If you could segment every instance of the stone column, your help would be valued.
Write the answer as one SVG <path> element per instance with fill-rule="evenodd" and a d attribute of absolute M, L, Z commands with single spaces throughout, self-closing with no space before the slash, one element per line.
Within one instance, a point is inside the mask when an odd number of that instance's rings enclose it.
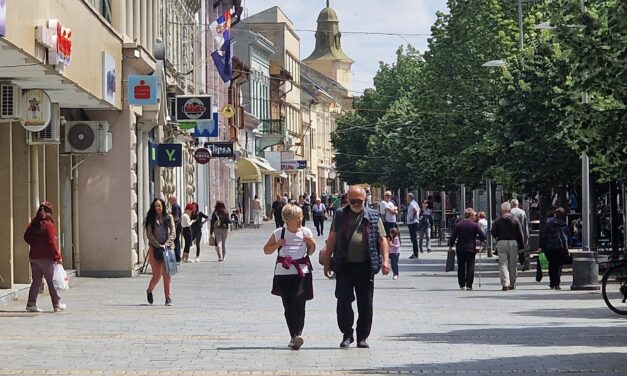
<path fill-rule="evenodd" d="M 136 43 L 141 44 L 141 31 L 140 18 L 142 17 L 140 4 L 141 0 L 133 0 L 133 33 L 132 38 Z"/>
<path fill-rule="evenodd" d="M 3 192 L 4 199 L 0 200 L 0 213 L 10 213 L 4 216 L 4 222 L 0 229 L 0 239 L 3 239 L 3 245 L 0 249 L 0 288 L 9 289 L 13 287 L 14 279 L 14 273 L 13 260 L 14 256 L 13 249 L 14 238 L 13 233 L 13 217 L 9 214 L 13 212 L 13 181 L 12 164 L 13 160 L 12 149 L 12 126 L 4 124 L 0 128 L 0 162 L 0 173 L 3 177 L 0 181 L 0 192 Z"/>
<path fill-rule="evenodd" d="M 147 21 L 150 16 L 147 12 L 147 0 L 140 0 L 140 13 L 139 17 L 140 27 L 140 37 L 141 45 L 147 49 L 147 33 L 148 35 L 147 28 L 148 24 Z"/>
<path fill-rule="evenodd" d="M 31 277 L 29 259 L 29 255 L 30 247 L 23 239 L 24 232 L 29 222 L 34 215 L 34 208 L 30 206 L 29 187 L 30 172 L 28 163 L 30 154 L 29 147 L 25 142 L 27 131 L 18 123 L 13 123 L 12 128 L 13 146 L 12 153 L 14 160 L 24 161 L 21 163 L 14 163 L 12 166 L 13 180 L 13 192 L 12 196 L 13 208 L 13 240 L 14 276 L 15 283 L 26 284 L 31 283 Z"/>
<path fill-rule="evenodd" d="M 152 54 L 154 43 L 155 43 L 154 32 L 153 15 L 156 11 L 155 7 L 154 0 L 147 0 L 147 8 L 146 19 L 147 27 L 146 44 L 144 47 Z"/>
<path fill-rule="evenodd" d="M 127 13 L 126 5 L 127 1 L 125 0 L 112 0 L 112 23 L 115 29 L 122 35 L 126 35 L 127 21 L 126 13 Z"/>
<path fill-rule="evenodd" d="M 133 25 L 134 27 L 133 20 L 133 12 L 134 8 L 133 4 L 133 0 L 125 0 L 126 18 L 126 35 L 130 38 L 132 39 L 134 32 Z"/>

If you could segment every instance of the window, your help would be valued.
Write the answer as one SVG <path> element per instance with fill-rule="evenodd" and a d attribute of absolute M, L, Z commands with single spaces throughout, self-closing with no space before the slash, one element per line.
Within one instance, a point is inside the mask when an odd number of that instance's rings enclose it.
<path fill-rule="evenodd" d="M 110 23 L 112 22 L 112 16 L 111 1 L 113 0 L 88 0 L 95 9 Z"/>

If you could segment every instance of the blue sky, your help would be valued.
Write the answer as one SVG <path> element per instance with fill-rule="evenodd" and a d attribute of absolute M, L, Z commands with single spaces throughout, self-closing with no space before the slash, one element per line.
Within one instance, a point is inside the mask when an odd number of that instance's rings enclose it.
<path fill-rule="evenodd" d="M 435 22 L 435 14 L 437 10 L 447 11 L 445 0 L 331 0 L 331 7 L 335 9 L 340 20 L 340 31 L 360 31 L 394 33 L 429 34 L 431 25 Z M 372 78 L 378 69 L 379 61 L 390 63 L 395 60 L 395 52 L 400 45 L 409 43 L 423 51 L 427 48 L 427 36 L 386 36 L 342 33 L 342 48 L 355 62 L 353 66 L 353 95 L 360 95 L 360 91 L 372 86 Z M 286 1 L 270 0 L 244 0 L 245 14 L 252 15 L 278 4 L 294 24 L 296 29 L 315 30 L 317 16 L 326 5 L 326 0 L 290 0 Z M 301 59 L 309 56 L 315 45 L 315 37 L 314 32 L 298 31 L 301 41 Z"/>

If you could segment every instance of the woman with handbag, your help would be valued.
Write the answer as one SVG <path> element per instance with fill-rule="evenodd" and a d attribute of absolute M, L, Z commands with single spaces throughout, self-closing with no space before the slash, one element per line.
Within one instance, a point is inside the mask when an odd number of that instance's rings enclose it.
<path fill-rule="evenodd" d="M 326 209 L 325 205 L 321 203 L 321 198 L 316 198 L 315 204 L 312 208 L 313 219 L 314 225 L 317 231 L 317 236 L 324 236 L 324 221 L 327 219 L 326 214 L 327 209 Z"/>
<path fill-rule="evenodd" d="M 155 198 L 152 203 L 145 219 L 145 232 L 149 243 L 148 256 L 152 271 L 152 277 L 149 283 L 147 291 L 147 300 L 150 305 L 154 303 L 153 290 L 163 276 L 164 285 L 165 305 L 172 306 L 171 289 L 171 278 L 166 271 L 164 256 L 165 248 L 174 248 L 174 241 L 176 234 L 174 219 L 167 211 L 165 201 L 159 198 Z"/>
<path fill-rule="evenodd" d="M 222 201 L 217 201 L 211 217 L 210 228 L 210 233 L 212 237 L 219 262 L 224 261 L 226 251 L 226 241 L 231 221 L 225 205 Z"/>
<path fill-rule="evenodd" d="M 40 204 L 35 216 L 31 221 L 26 230 L 24 235 L 24 239 L 30 246 L 29 256 L 32 273 L 32 282 L 29 293 L 26 310 L 30 312 L 43 312 L 37 306 L 37 297 L 42 281 L 42 277 L 46 279 L 53 307 L 54 312 L 59 312 L 66 309 L 66 305 L 59 302 L 61 299 L 54 285 L 53 280 L 56 264 L 62 262 L 62 258 L 57 246 L 56 230 L 52 216 L 52 206 L 49 202 L 45 201 Z"/>
<path fill-rule="evenodd" d="M 310 229 L 302 226 L 303 213 L 301 208 L 296 205 L 286 205 L 282 210 L 282 216 L 286 224 L 285 227 L 275 229 L 264 247 L 264 254 L 269 255 L 277 251 L 277 256 L 274 274 L 272 293 L 281 297 L 284 309 L 284 313 L 291 339 L 287 347 L 297 351 L 303 344 L 302 332 L 304 327 L 306 301 L 313 299 L 312 266 L 309 256 L 315 252 L 316 244 Z"/>

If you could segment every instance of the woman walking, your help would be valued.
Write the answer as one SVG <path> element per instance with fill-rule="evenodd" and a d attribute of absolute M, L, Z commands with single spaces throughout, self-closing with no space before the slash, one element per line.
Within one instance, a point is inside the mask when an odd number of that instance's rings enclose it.
<path fill-rule="evenodd" d="M 147 291 L 147 300 L 150 305 L 154 303 L 153 290 L 163 276 L 165 301 L 165 306 L 172 306 L 171 289 L 171 277 L 167 274 L 164 259 L 164 248 L 174 248 L 174 241 L 176 234 L 174 219 L 167 211 L 165 201 L 155 197 L 145 219 L 145 230 L 147 238 L 149 242 L 148 256 L 152 271 L 152 277 L 149 283 Z"/>
<path fill-rule="evenodd" d="M 326 214 L 327 209 L 322 203 L 320 198 L 316 198 L 316 202 L 312 208 L 313 219 L 314 225 L 317 231 L 317 236 L 324 236 L 324 222 L 327 217 Z"/>
<path fill-rule="evenodd" d="M 224 203 L 220 201 L 217 201 L 211 217 L 210 228 L 210 233 L 215 236 L 215 249 L 218 257 L 218 261 L 224 261 L 226 253 L 226 241 L 229 229 L 230 219 Z"/>
<path fill-rule="evenodd" d="M 259 195 L 255 195 L 252 204 L 252 209 L 254 224 L 256 228 L 259 228 L 261 223 L 262 217 L 262 205 L 261 201 L 258 196 Z"/>
<path fill-rule="evenodd" d="M 541 234 L 539 253 L 544 252 L 548 261 L 549 276 L 551 289 L 560 290 L 562 268 L 568 256 L 568 252 L 570 233 L 566 220 L 566 213 L 564 208 L 560 207 L 555 210 L 555 216 L 548 219 Z"/>
<path fill-rule="evenodd" d="M 454 228 L 449 243 L 449 252 L 453 252 L 452 246 L 456 244 L 456 248 L 458 263 L 458 280 L 460 289 L 472 290 L 474 279 L 474 272 L 476 252 L 476 240 L 485 241 L 486 238 L 479 226 L 474 220 L 475 210 L 468 207 L 465 211 L 465 218 L 457 223 Z"/>
<path fill-rule="evenodd" d="M 185 207 L 184 213 L 181 218 L 182 233 L 185 243 L 182 262 L 187 263 L 191 262 L 189 259 L 189 254 L 190 248 L 192 244 L 192 231 L 191 227 L 196 220 L 191 220 L 191 215 L 194 210 L 194 206 L 192 203 L 188 203 Z"/>
<path fill-rule="evenodd" d="M 30 246 L 29 256 L 32 273 L 32 282 L 29 293 L 26 310 L 30 312 L 43 312 L 37 306 L 37 298 L 43 277 L 47 282 L 54 312 L 59 312 L 66 309 L 66 305 L 61 303 L 61 298 L 53 283 L 53 279 L 55 268 L 55 263 L 62 263 L 62 258 L 57 246 L 56 230 L 52 216 L 52 204 L 44 200 L 40 205 L 35 216 L 31 221 L 26 230 L 24 235 L 24 239 Z"/>
<path fill-rule="evenodd" d="M 295 205 L 286 205 L 281 212 L 287 227 L 275 229 L 269 240 L 264 247 L 264 253 L 269 255 L 277 251 L 277 256 L 274 274 L 272 294 L 281 296 L 284 309 L 284 313 L 290 336 L 288 347 L 297 351 L 303 344 L 302 332 L 304 327 L 306 301 L 313 299 L 313 288 L 311 271 L 312 267 L 309 256 L 313 254 L 316 246 L 311 230 L 302 226 L 302 209 Z"/>
<path fill-rule="evenodd" d="M 191 226 L 192 238 L 195 243 L 196 247 L 196 257 L 194 262 L 200 262 L 200 250 L 202 235 L 202 227 L 209 217 L 205 214 L 199 210 L 199 205 L 195 202 L 191 204 L 194 206 L 194 210 L 191 215 L 192 224 Z"/>

